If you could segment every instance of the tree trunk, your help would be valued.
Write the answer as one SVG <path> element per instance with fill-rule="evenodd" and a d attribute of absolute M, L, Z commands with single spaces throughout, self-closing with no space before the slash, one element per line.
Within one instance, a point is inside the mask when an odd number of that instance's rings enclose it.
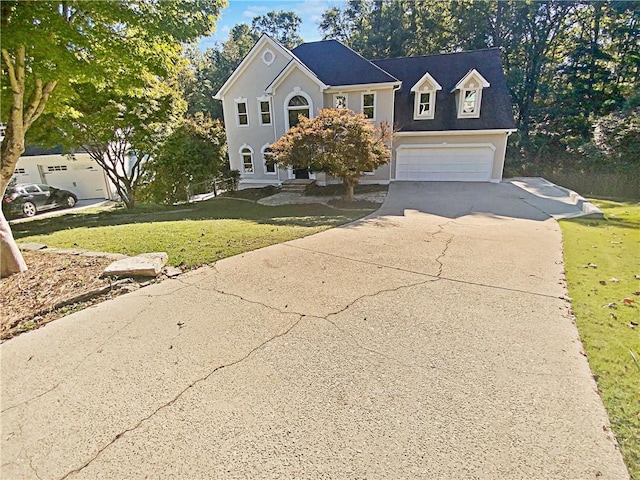
<path fill-rule="evenodd" d="M 345 199 L 351 203 L 354 199 L 354 190 L 355 182 L 352 181 L 354 180 L 348 179 L 343 179 L 343 181 L 345 185 L 346 190 L 346 194 Z"/>
<path fill-rule="evenodd" d="M 23 272 L 27 270 L 27 265 L 14 239 L 9 225 L 3 213 L 0 210 L 0 278 L 7 277 L 15 273 Z"/>

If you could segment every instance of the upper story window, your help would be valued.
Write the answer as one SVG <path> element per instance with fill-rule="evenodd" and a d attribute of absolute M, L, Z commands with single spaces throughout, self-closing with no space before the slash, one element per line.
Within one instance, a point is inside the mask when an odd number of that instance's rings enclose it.
<path fill-rule="evenodd" d="M 246 144 L 241 147 L 239 154 L 240 153 L 242 159 L 242 163 L 243 173 L 254 173 L 253 156 L 253 150 Z"/>
<path fill-rule="evenodd" d="M 238 126 L 249 126 L 249 120 L 247 102 L 247 98 L 235 98 L 234 101 L 236 105 L 236 112 L 237 116 L 236 117 Z"/>
<path fill-rule="evenodd" d="M 347 100 L 347 95 L 345 94 L 337 94 L 333 95 L 333 107 L 337 109 L 341 109 L 346 108 L 348 107 Z"/>
<path fill-rule="evenodd" d="M 269 145 L 262 146 L 262 151 L 264 170 L 265 174 L 276 174 L 276 163 L 269 163 L 269 159 L 271 161 L 272 153 L 271 149 Z"/>
<path fill-rule="evenodd" d="M 299 116 L 301 115 L 308 118 L 310 117 L 310 107 L 309 102 L 304 96 L 300 95 L 294 95 L 288 102 L 287 109 L 288 127 L 291 128 L 295 126 L 299 123 Z"/>
<path fill-rule="evenodd" d="M 452 91 L 456 93 L 456 99 L 458 111 L 458 118 L 479 118 L 480 116 L 482 93 L 483 88 L 487 88 L 491 86 L 480 74 L 476 69 L 471 69 L 456 85 Z"/>
<path fill-rule="evenodd" d="M 362 93 L 362 112 L 367 119 L 375 120 L 376 94 L 374 93 Z"/>
<path fill-rule="evenodd" d="M 418 80 L 411 90 L 414 94 L 414 120 L 433 119 L 435 114 L 436 99 L 437 91 L 443 89 L 434 78 L 427 72 Z"/>
<path fill-rule="evenodd" d="M 261 125 L 272 125 L 271 114 L 271 105 L 270 101 L 268 97 L 259 97 L 258 102 L 260 122 Z"/>

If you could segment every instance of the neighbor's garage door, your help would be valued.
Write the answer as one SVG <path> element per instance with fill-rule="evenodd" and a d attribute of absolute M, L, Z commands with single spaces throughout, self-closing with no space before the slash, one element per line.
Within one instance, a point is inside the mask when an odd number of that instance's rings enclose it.
<path fill-rule="evenodd" d="M 491 145 L 476 146 L 450 145 L 422 146 L 401 146 L 397 148 L 396 163 L 396 180 L 415 181 L 490 181 L 495 148 Z"/>

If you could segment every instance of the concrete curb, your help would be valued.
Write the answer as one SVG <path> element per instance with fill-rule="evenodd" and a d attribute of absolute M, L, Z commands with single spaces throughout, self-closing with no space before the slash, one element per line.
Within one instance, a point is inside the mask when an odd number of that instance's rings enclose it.
<path fill-rule="evenodd" d="M 566 193 L 570 202 L 582 211 L 578 213 L 553 215 L 554 218 L 559 219 L 578 218 L 583 217 L 600 219 L 604 219 L 604 214 L 598 207 L 594 205 L 581 195 L 574 191 L 562 186 L 556 184 L 542 177 L 516 177 L 505 179 L 504 182 L 510 183 L 536 196 L 536 192 L 526 188 L 522 183 L 526 184 L 532 180 L 540 184 L 540 186 L 547 188 L 554 188 Z"/>

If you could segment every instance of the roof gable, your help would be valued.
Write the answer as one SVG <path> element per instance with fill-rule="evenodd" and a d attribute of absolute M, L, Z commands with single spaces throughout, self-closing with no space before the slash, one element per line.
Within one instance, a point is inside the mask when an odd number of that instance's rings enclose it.
<path fill-rule="evenodd" d="M 292 50 L 293 54 L 303 63 L 327 86 L 342 86 L 393 82 L 398 84 L 398 79 L 336 40 L 327 40 L 302 44 Z"/>
<path fill-rule="evenodd" d="M 415 92 L 423 90 L 437 90 L 435 91 L 442 90 L 441 86 L 427 71 L 413 86 L 411 89 L 411 92 Z M 431 88 L 424 88 L 425 85 L 427 85 Z"/>
<path fill-rule="evenodd" d="M 265 45 L 267 45 L 275 50 L 286 58 L 292 58 L 291 52 L 283 46 L 276 40 L 272 38 L 267 34 L 263 34 L 254 45 L 231 75 L 214 96 L 213 98 L 220 100 L 224 94 L 229 88 L 242 74 L 250 63 L 255 59 L 257 55 Z"/>
<path fill-rule="evenodd" d="M 290 62 L 285 67 L 267 87 L 264 93 L 271 94 L 275 94 L 275 91 L 278 85 L 296 68 L 301 71 L 317 84 L 321 91 L 324 91 L 327 87 L 311 70 L 294 56 Z"/>
<path fill-rule="evenodd" d="M 490 87 L 490 83 L 474 68 L 473 68 L 459 81 L 451 91 L 469 88 L 478 88 L 480 85 L 482 88 L 486 88 Z M 474 81 L 472 85 L 468 85 L 470 81 Z M 475 85 L 476 82 L 478 85 Z"/>

